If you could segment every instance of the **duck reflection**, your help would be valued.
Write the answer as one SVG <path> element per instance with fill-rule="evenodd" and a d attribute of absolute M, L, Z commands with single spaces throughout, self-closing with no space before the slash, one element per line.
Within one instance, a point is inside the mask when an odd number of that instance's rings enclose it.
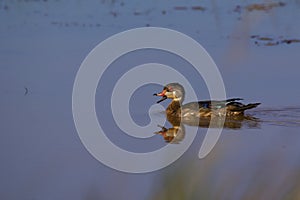
<path fill-rule="evenodd" d="M 158 126 L 162 129 L 159 131 L 154 133 L 160 135 L 164 138 L 165 142 L 170 143 L 177 144 L 184 139 L 185 135 L 185 128 L 182 124 L 182 126 L 174 126 L 171 128 L 166 128 L 162 126 Z"/>
<path fill-rule="evenodd" d="M 260 119 L 252 116 L 251 115 L 241 116 L 236 116 L 226 117 L 224 121 L 224 123 L 222 117 L 213 117 L 215 118 L 207 117 L 197 118 L 186 120 L 182 119 L 179 117 L 174 117 L 170 115 L 166 114 L 167 119 L 170 123 L 172 126 L 171 128 L 167 128 L 163 126 L 158 125 L 161 129 L 161 130 L 154 133 L 161 135 L 167 143 L 173 143 L 177 144 L 184 139 L 185 135 L 185 125 L 192 126 L 197 126 L 203 128 L 220 128 L 230 129 L 253 128 L 260 128 Z"/>
<path fill-rule="evenodd" d="M 245 126 L 252 128 L 259 127 L 259 119 L 254 117 L 250 115 L 245 115 L 243 111 L 257 107 L 260 103 L 243 104 L 237 101 L 243 100 L 240 98 L 234 98 L 221 101 L 206 101 L 192 102 L 182 105 L 184 98 L 185 93 L 183 88 L 180 84 L 176 83 L 170 83 L 164 87 L 162 92 L 154 94 L 156 96 L 160 96 L 163 98 L 156 103 L 159 103 L 167 99 L 172 99 L 172 101 L 169 105 L 166 110 L 166 114 L 167 120 L 171 123 L 172 127 L 168 128 L 160 126 L 161 130 L 155 133 L 163 136 L 166 142 L 171 143 L 178 143 L 184 139 L 185 131 L 184 124 L 191 126 L 196 126 L 206 128 L 220 128 L 239 129 Z"/>

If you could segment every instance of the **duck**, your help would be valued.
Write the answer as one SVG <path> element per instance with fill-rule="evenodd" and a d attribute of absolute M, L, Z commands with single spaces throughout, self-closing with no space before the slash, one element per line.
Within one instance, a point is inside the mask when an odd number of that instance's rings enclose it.
<path fill-rule="evenodd" d="M 168 118 L 173 120 L 175 119 L 182 118 L 186 120 L 198 118 L 224 117 L 243 117 L 245 110 L 251 109 L 256 107 L 262 103 L 254 103 L 244 104 L 240 102 L 243 98 L 232 98 L 224 100 L 208 100 L 195 102 L 191 102 L 186 104 L 183 104 L 185 96 L 185 92 L 184 88 L 181 84 L 177 83 L 169 83 L 162 88 L 164 89 L 160 92 L 152 95 L 157 96 L 163 97 L 156 103 L 159 103 L 167 99 L 171 99 L 172 101 L 168 106 L 166 110 L 166 114 Z"/>

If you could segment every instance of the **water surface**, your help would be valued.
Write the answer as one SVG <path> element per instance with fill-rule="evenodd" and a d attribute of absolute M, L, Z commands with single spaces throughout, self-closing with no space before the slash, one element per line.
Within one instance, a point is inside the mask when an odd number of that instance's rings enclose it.
<path fill-rule="evenodd" d="M 0 0 L 0 96 L 1 141 L 0 192 L 1 199 L 200 199 L 299 199 L 299 171 L 300 163 L 299 156 L 300 138 L 299 131 L 300 115 L 299 62 L 300 42 L 287 43 L 280 41 L 300 38 L 299 12 L 300 8 L 298 1 L 283 1 L 285 5 L 259 9 L 249 11 L 250 2 L 238 1 L 229 1 L 225 3 L 217 1 L 196 2 L 182 1 L 125 2 L 121 1 L 36 1 L 26 0 L 12 1 Z M 258 119 L 254 126 L 244 121 L 238 129 L 225 128 L 218 143 L 207 158 L 200 160 L 197 155 L 207 129 L 200 128 L 194 142 L 187 152 L 171 166 L 156 172 L 144 174 L 128 174 L 115 171 L 103 165 L 93 158 L 83 146 L 77 134 L 72 117 L 71 97 L 74 79 L 81 63 L 86 56 L 97 44 L 113 34 L 132 28 L 156 26 L 169 28 L 180 31 L 190 36 L 202 44 L 216 62 L 223 77 L 228 97 L 243 97 L 245 102 L 262 102 L 261 106 L 246 113 Z M 103 98 L 103 94 L 109 94 L 118 78 L 127 70 L 136 65 L 151 62 L 163 63 L 173 67 L 188 77 L 200 99 L 208 99 L 209 95 L 203 79 L 195 74 L 190 65 L 184 60 L 166 52 L 147 50 L 126 55 L 112 64 L 98 86 L 96 97 L 97 102 L 96 106 L 98 118 L 110 134 L 110 139 L 123 148 L 133 151 L 144 152 L 162 147 L 166 144 L 160 134 L 146 140 L 136 139 L 126 136 L 118 128 L 112 118 L 108 98 Z M 130 107 L 131 115 L 137 124 L 146 125 L 149 121 L 148 110 L 157 100 L 152 94 L 160 90 L 160 86 L 154 84 L 145 86 L 136 91 L 131 100 Z M 163 121 L 164 117 L 163 110 L 158 110 L 153 114 Z M 186 135 L 195 127 L 186 126 Z M 148 132 L 159 132 L 159 128 Z M 259 5 L 264 2 L 256 1 Z M 161 104 L 166 106 L 168 101 Z"/>

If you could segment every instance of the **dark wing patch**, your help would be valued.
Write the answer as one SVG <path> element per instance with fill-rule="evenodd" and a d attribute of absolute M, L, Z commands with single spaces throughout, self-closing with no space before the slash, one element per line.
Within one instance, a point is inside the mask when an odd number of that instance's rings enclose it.
<path fill-rule="evenodd" d="M 237 101 L 244 100 L 241 98 L 233 98 L 229 99 L 220 101 L 209 101 L 211 100 L 205 101 L 200 101 L 198 102 L 199 106 L 199 108 L 214 108 L 216 109 L 223 108 L 230 103 L 237 103 L 238 105 L 242 104 L 241 105 L 243 104 L 236 102 Z"/>
<path fill-rule="evenodd" d="M 211 108 L 211 101 L 200 101 L 198 102 L 199 108 Z"/>

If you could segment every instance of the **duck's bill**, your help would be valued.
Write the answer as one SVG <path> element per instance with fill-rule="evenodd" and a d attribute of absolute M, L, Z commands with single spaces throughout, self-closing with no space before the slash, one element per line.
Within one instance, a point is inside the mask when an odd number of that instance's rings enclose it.
<path fill-rule="evenodd" d="M 152 94 L 155 96 L 162 96 L 162 98 L 158 101 L 156 102 L 159 103 L 167 99 L 167 96 L 163 95 L 165 94 L 159 93 L 157 94 Z"/>
<path fill-rule="evenodd" d="M 163 96 L 159 101 L 156 102 L 159 103 L 167 99 L 167 96 Z"/>

